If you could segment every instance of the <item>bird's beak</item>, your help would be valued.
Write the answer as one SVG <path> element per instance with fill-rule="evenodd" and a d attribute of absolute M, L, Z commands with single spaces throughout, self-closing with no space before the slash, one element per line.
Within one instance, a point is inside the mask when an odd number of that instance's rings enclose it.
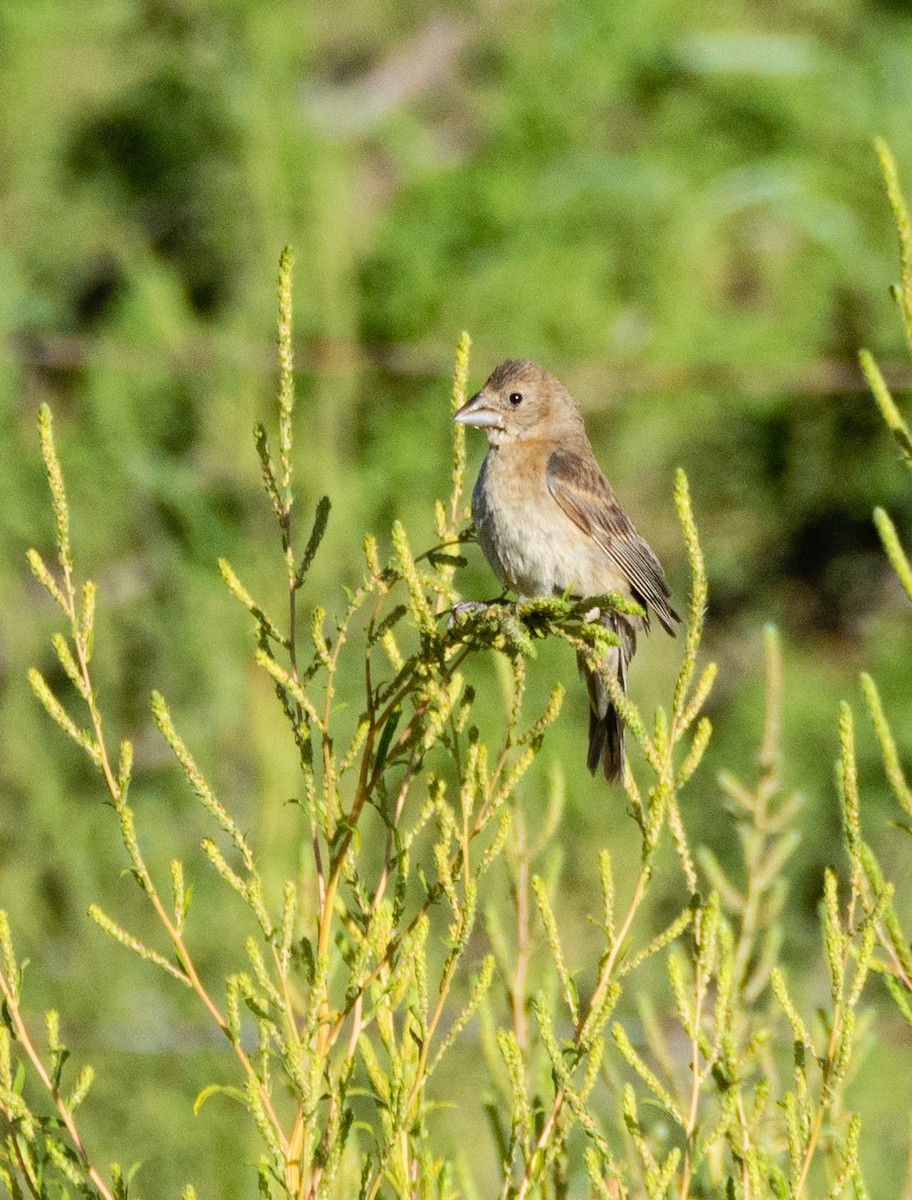
<path fill-rule="evenodd" d="M 502 421 L 500 415 L 488 402 L 483 389 L 470 398 L 456 413 L 453 418 L 455 422 L 483 428 L 502 427 Z"/>

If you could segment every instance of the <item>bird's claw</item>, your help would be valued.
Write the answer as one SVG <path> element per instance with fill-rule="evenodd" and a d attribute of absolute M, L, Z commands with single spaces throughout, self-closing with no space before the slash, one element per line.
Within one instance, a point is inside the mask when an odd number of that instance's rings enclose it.
<path fill-rule="evenodd" d="M 451 609 L 446 628 L 451 629 L 461 622 L 463 617 L 486 610 L 490 607 L 490 602 L 470 600 L 455 603 Z"/>

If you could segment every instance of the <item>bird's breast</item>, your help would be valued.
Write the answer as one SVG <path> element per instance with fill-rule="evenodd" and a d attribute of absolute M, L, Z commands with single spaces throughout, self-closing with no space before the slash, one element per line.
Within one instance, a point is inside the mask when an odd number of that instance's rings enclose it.
<path fill-rule="evenodd" d="M 515 447 L 491 449 L 484 462 L 473 492 L 472 513 L 482 551 L 501 584 L 523 596 L 563 594 L 568 589 L 577 595 L 591 595 L 614 590 L 628 592 L 627 583 L 596 543 L 569 518 L 556 502 L 547 485 L 545 452 L 516 453 Z"/>

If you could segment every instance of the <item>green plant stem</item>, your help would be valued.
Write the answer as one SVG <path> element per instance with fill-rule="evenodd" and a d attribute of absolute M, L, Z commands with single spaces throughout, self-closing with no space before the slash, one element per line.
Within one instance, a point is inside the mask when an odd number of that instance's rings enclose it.
<path fill-rule="evenodd" d="M 693 1142 L 697 1121 L 701 1082 L 699 1033 L 705 990 L 702 975 L 702 968 L 698 958 L 695 968 L 694 995 L 694 1012 L 691 1042 L 691 1064 L 692 1076 L 690 1105 L 685 1130 L 686 1142 L 684 1166 L 680 1194 L 681 1200 L 689 1198 L 694 1149 Z M 695 938 L 699 931 L 695 930 Z"/>
<path fill-rule="evenodd" d="M 824 1105 L 822 1095 L 821 1100 L 817 1107 L 807 1143 L 801 1170 L 793 1192 L 793 1200 L 799 1200 L 810 1170 L 828 1106 Z M 825 1089 L 828 1075 L 836 1048 L 841 1017 L 841 1002 L 834 1005 L 833 1022 L 823 1072 L 823 1088 Z"/>
<path fill-rule="evenodd" d="M 511 992 L 511 1004 L 514 1028 L 520 1050 L 525 1051 L 528 1047 L 528 1026 L 525 1008 L 526 980 L 531 949 L 529 905 L 529 883 L 530 867 L 525 817 L 518 809 L 514 818 L 517 828 L 515 896 L 517 935 L 517 956 Z"/>
<path fill-rule="evenodd" d="M 142 885 L 176 953 L 180 964 L 190 985 L 231 1044 L 245 1073 L 255 1087 L 282 1149 L 287 1149 L 287 1140 L 268 1091 L 260 1079 L 251 1061 L 238 1040 L 233 1036 L 226 1020 L 202 983 L 180 931 L 172 920 L 144 864 L 140 860 L 143 876 Z M 107 788 L 119 816 L 124 812 L 124 800 L 120 786 L 112 768 L 105 740 L 101 715 L 98 709 L 90 671 L 86 641 L 79 628 L 75 594 L 70 571 L 64 567 L 66 593 L 78 663 L 99 755 L 99 760 Z"/>
<path fill-rule="evenodd" d="M 617 961 L 646 892 L 651 874 L 651 869 L 648 862 L 644 862 L 641 867 L 627 913 L 617 933 L 616 939 L 604 963 L 585 1014 L 581 1015 L 575 1031 L 574 1044 L 579 1049 L 579 1040 L 589 1015 L 597 1009 L 610 983 Z M 564 1088 L 558 1083 L 552 1105 L 532 1153 L 527 1161 L 517 1194 L 516 1200 L 526 1200 L 541 1164 L 541 1160 L 561 1113 L 565 1099 Z"/>
<path fill-rule="evenodd" d="M 825 1117 L 831 1105 L 825 1102 L 827 1083 L 829 1074 L 833 1067 L 839 1040 L 843 1015 L 843 1001 L 839 1000 L 834 1003 L 832 1025 L 822 1072 L 821 1096 L 809 1136 L 801 1171 L 793 1193 L 792 1200 L 799 1200 L 810 1170 Z M 851 939 L 853 934 L 854 910 L 857 897 L 853 881 L 853 887 L 847 917 L 847 927 L 842 954 L 842 966 L 843 972 L 849 963 Z"/>
<path fill-rule="evenodd" d="M 287 499 L 280 522 L 282 526 L 288 576 L 289 596 L 289 629 L 288 646 L 290 673 L 292 679 L 296 685 L 301 686 L 297 662 L 297 592 L 301 585 L 295 566 L 296 558 L 291 538 L 291 500 Z M 311 805 L 310 817 L 311 833 L 311 842 L 317 879 L 318 895 L 321 906 L 325 897 L 325 881 L 316 816 Z M 298 701 L 295 708 L 298 728 L 303 724 L 303 709 Z"/>
<path fill-rule="evenodd" d="M 21 1044 L 46 1090 L 52 1098 L 58 1113 L 74 1145 L 84 1170 L 91 1181 L 105 1200 L 115 1200 L 114 1195 L 90 1159 L 71 1111 L 47 1071 L 27 1031 L 19 1006 L 4 974 L 0 971 L 0 985 L 9 1018 L 13 1025 L 17 1041 Z M 14 1137 L 21 1168 L 26 1179 L 32 1186 Z"/>
<path fill-rule="evenodd" d="M 454 955 L 449 959 L 446 970 L 440 985 L 437 1002 L 425 1035 L 422 1039 L 412 1083 L 406 1100 L 401 1110 L 398 1133 L 399 1137 L 405 1139 L 402 1143 L 403 1160 L 407 1163 L 408 1155 L 407 1129 L 412 1119 L 412 1111 L 419 1094 L 426 1083 L 426 1074 L 427 1062 L 433 1038 L 442 1016 L 458 960 Z M 367 1196 L 367 1200 L 375 1200 L 383 1181 L 385 1166 L 381 1161 Z"/>
<path fill-rule="evenodd" d="M 737 1100 L 737 1113 L 742 1136 L 741 1178 L 743 1193 L 743 1200 L 751 1200 L 751 1183 L 748 1157 L 751 1148 L 750 1129 L 742 1097 L 739 1093 Z"/>
<path fill-rule="evenodd" d="M 912 977 L 906 972 L 887 932 L 882 923 L 878 921 L 875 926 L 879 941 L 884 949 L 891 959 L 897 976 L 903 983 L 908 991 L 912 994 Z"/>
<path fill-rule="evenodd" d="M 755 791 L 756 807 L 751 810 L 752 827 L 745 841 L 746 890 L 744 895 L 740 926 L 734 954 L 734 977 L 738 987 L 744 981 L 754 944 L 761 907 L 766 888 L 757 884 L 758 868 L 764 859 L 767 842 L 766 819 L 769 801 L 778 791 L 778 780 L 771 774 L 762 776 Z"/>
<path fill-rule="evenodd" d="M 370 774 L 370 765 L 373 758 L 377 731 L 383 728 L 396 706 L 411 690 L 408 682 L 378 717 L 371 712 L 365 742 L 361 752 L 361 765 L 354 800 L 346 821 L 346 828 L 331 863 L 320 907 L 317 948 L 317 961 L 325 961 L 329 951 L 336 896 L 345 860 L 365 804 L 375 788 L 389 760 L 407 742 L 416 721 L 420 719 L 427 706 L 419 706 L 395 743 L 388 750 L 384 762 L 376 764 L 374 771 Z M 305 1113 L 300 1106 L 289 1141 L 292 1153 L 287 1174 L 292 1194 L 304 1196 L 303 1190 L 306 1181 L 300 1157 L 303 1144 Z M 354 1003 L 334 1021 L 330 1021 L 328 979 L 320 1003 L 320 1022 L 316 1052 L 320 1058 L 326 1057 Z M 345 621 L 338 631 L 329 665 L 323 726 L 324 764 L 332 755 L 332 746 L 328 731 L 333 694 L 332 681 L 341 648 L 345 641 Z M 470 646 L 460 652 L 448 666 L 449 678 L 471 651 Z M 379 963 L 360 989 L 360 995 L 383 966 Z M 353 598 L 348 615 L 352 615 L 366 587 Z M 368 703 L 372 705 L 372 691 L 367 692 Z M 424 912 L 432 901 L 429 897 Z M 417 922 L 418 914 L 409 929 Z"/>
<path fill-rule="evenodd" d="M 26 1183 L 31 1194 L 38 1200 L 43 1200 L 40 1183 L 35 1179 L 30 1165 L 24 1157 L 19 1142 L 19 1138 L 13 1134 L 11 1138 L 14 1148 L 18 1165 L 21 1173 Z"/>

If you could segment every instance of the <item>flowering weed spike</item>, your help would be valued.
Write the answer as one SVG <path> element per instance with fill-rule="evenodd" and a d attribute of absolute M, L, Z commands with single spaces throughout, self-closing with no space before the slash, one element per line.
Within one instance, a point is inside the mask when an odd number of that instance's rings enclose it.
<path fill-rule="evenodd" d="M 796 1007 L 788 991 L 782 972 L 777 967 L 771 974 L 770 980 L 773 991 L 791 1027 L 795 1042 L 803 1046 L 813 1054 L 815 1054 L 814 1046 L 807 1028 Z"/>
<path fill-rule="evenodd" d="M 296 573 L 296 582 L 300 585 L 304 580 L 312 564 L 327 529 L 331 506 L 330 498 L 324 495 L 318 500 L 315 511 L 313 523 L 306 548 Z"/>
<path fill-rule="evenodd" d="M 878 158 L 886 187 L 888 199 L 894 215 L 900 246 L 901 280 L 899 301 L 906 332 L 907 341 L 912 349 L 912 225 L 899 181 L 897 166 L 892 152 L 884 139 L 878 138 L 875 143 Z"/>
<path fill-rule="evenodd" d="M 98 905 L 94 904 L 89 907 L 88 914 L 105 933 L 138 956 L 156 965 L 189 987 L 190 981 L 185 973 L 158 953 L 148 947 L 139 939 L 130 934 L 105 914 Z"/>
<path fill-rule="evenodd" d="M 453 449 L 452 483 L 449 510 L 450 523 L 455 527 L 462 517 L 462 500 L 465 488 L 466 444 L 464 424 L 453 422 L 452 434 Z M 452 393 L 452 410 L 454 414 L 466 401 L 466 388 L 471 338 L 467 332 L 462 332 L 457 347 L 454 367 Z"/>
<path fill-rule="evenodd" d="M 285 246 L 280 257 L 278 275 L 278 294 L 279 308 L 277 326 L 279 369 L 279 412 L 280 444 L 279 455 L 281 468 L 280 491 L 286 512 L 290 511 L 293 499 L 291 490 L 292 468 L 291 460 L 293 429 L 292 423 L 294 404 L 294 379 L 292 333 L 293 314 L 292 299 L 292 282 L 293 254 L 290 246 Z"/>
<path fill-rule="evenodd" d="M 532 885 L 546 937 L 562 986 L 564 998 L 574 1022 L 578 1022 L 579 1016 L 577 993 L 567 968 L 559 933 L 558 924 L 549 900 L 544 880 L 535 875 L 532 880 Z"/>
<path fill-rule="evenodd" d="M 78 627 L 76 635 L 82 644 L 85 659 L 87 663 L 91 660 L 93 645 L 94 623 L 97 599 L 97 592 L 96 585 L 91 580 L 87 580 L 83 583 L 81 613 L 78 620 Z"/>
<path fill-rule="evenodd" d="M 902 451 L 904 459 L 908 466 L 912 467 L 912 435 L 895 402 L 872 355 L 867 350 L 862 350 L 859 355 L 860 364 L 882 415 Z"/>
<path fill-rule="evenodd" d="M 433 1061 L 427 1069 L 428 1076 L 433 1072 L 456 1039 L 472 1018 L 489 991 L 494 978 L 495 960 L 494 955 L 487 955 L 483 961 L 482 966 L 474 982 L 469 999 L 462 1011 L 457 1017 L 437 1051 Z"/>
<path fill-rule="evenodd" d="M 836 877 L 834 872 L 828 869 L 825 873 L 824 900 L 824 943 L 830 975 L 831 997 L 834 1005 L 840 1004 L 843 998 L 845 962 L 845 936 L 841 927 Z"/>
<path fill-rule="evenodd" d="M 619 976 L 622 977 L 637 969 L 644 962 L 655 954 L 664 949 L 679 937 L 689 926 L 693 919 L 693 910 L 689 907 L 684 910 L 662 931 L 657 935 L 643 948 L 623 963 L 619 970 Z"/>
<path fill-rule="evenodd" d="M 83 699 L 88 699 L 85 683 L 81 673 L 74 659 L 66 638 L 59 632 L 55 632 L 52 636 L 52 642 L 61 666 L 69 679 Z"/>
<path fill-rule="evenodd" d="M 33 691 L 57 725 L 81 747 L 97 765 L 101 767 L 101 756 L 99 748 L 91 734 L 87 731 L 78 729 L 56 697 L 39 671 L 32 667 L 28 673 L 28 679 Z"/>
<path fill-rule="evenodd" d="M 27 551 L 27 561 L 32 572 L 35 577 L 64 611 L 68 611 L 68 604 L 64 595 L 38 551 L 33 548 Z"/>
<path fill-rule="evenodd" d="M 843 701 L 840 706 L 839 728 L 841 753 L 840 790 L 843 802 L 844 825 L 847 851 L 854 870 L 860 868 L 861 831 L 860 826 L 860 805 L 857 768 L 855 751 L 854 718 L 850 706 Z"/>
<path fill-rule="evenodd" d="M 685 652 L 674 693 L 673 716 L 679 723 L 685 712 L 689 689 L 696 667 L 697 656 L 702 636 L 708 593 L 705 563 L 695 523 L 687 477 L 682 469 L 677 470 L 675 484 L 675 502 L 686 545 L 691 568 L 692 582 L 690 613 L 685 636 Z"/>
<path fill-rule="evenodd" d="M 873 518 L 886 553 L 908 597 L 912 600 L 912 566 L 900 542 L 896 528 L 892 520 L 883 508 L 877 507 L 874 511 Z"/>
<path fill-rule="evenodd" d="M 912 789 L 908 784 L 900 763 L 896 742 L 885 714 L 876 684 L 870 675 L 863 673 L 861 677 L 861 684 L 867 705 L 880 745 L 885 771 L 894 793 L 908 816 L 912 819 Z"/>
<path fill-rule="evenodd" d="M 277 518 L 282 522 L 284 518 L 284 502 L 279 490 L 272 459 L 268 436 L 264 425 L 259 421 L 254 428 L 254 442 L 260 461 L 263 484 Z"/>
<path fill-rule="evenodd" d="M 59 562 L 68 581 L 72 571 L 72 559 L 69 529 L 69 511 L 65 491 L 63 476 L 53 437 L 53 420 L 50 407 L 46 404 L 42 404 L 39 409 L 38 422 L 42 457 L 45 465 L 51 495 L 56 527 L 56 541 Z"/>
<path fill-rule="evenodd" d="M 159 692 L 153 692 L 151 702 L 152 711 L 159 729 L 178 760 L 188 781 L 203 804 L 240 852 L 247 870 L 252 872 L 254 868 L 252 850 L 237 824 L 213 793 L 185 744 L 178 734 L 164 699 Z"/>
<path fill-rule="evenodd" d="M 626 1031 L 622 1025 L 616 1022 L 612 1027 L 612 1036 L 621 1054 L 654 1096 L 681 1128 L 686 1128 L 686 1121 L 668 1090 L 643 1060 L 634 1048 Z"/>
<path fill-rule="evenodd" d="M 231 593 L 254 617 L 258 624 L 269 637 L 287 649 L 289 645 L 289 639 L 281 633 L 276 625 L 259 606 L 241 582 L 229 561 L 221 556 L 218 561 L 218 570 L 223 580 Z"/>

